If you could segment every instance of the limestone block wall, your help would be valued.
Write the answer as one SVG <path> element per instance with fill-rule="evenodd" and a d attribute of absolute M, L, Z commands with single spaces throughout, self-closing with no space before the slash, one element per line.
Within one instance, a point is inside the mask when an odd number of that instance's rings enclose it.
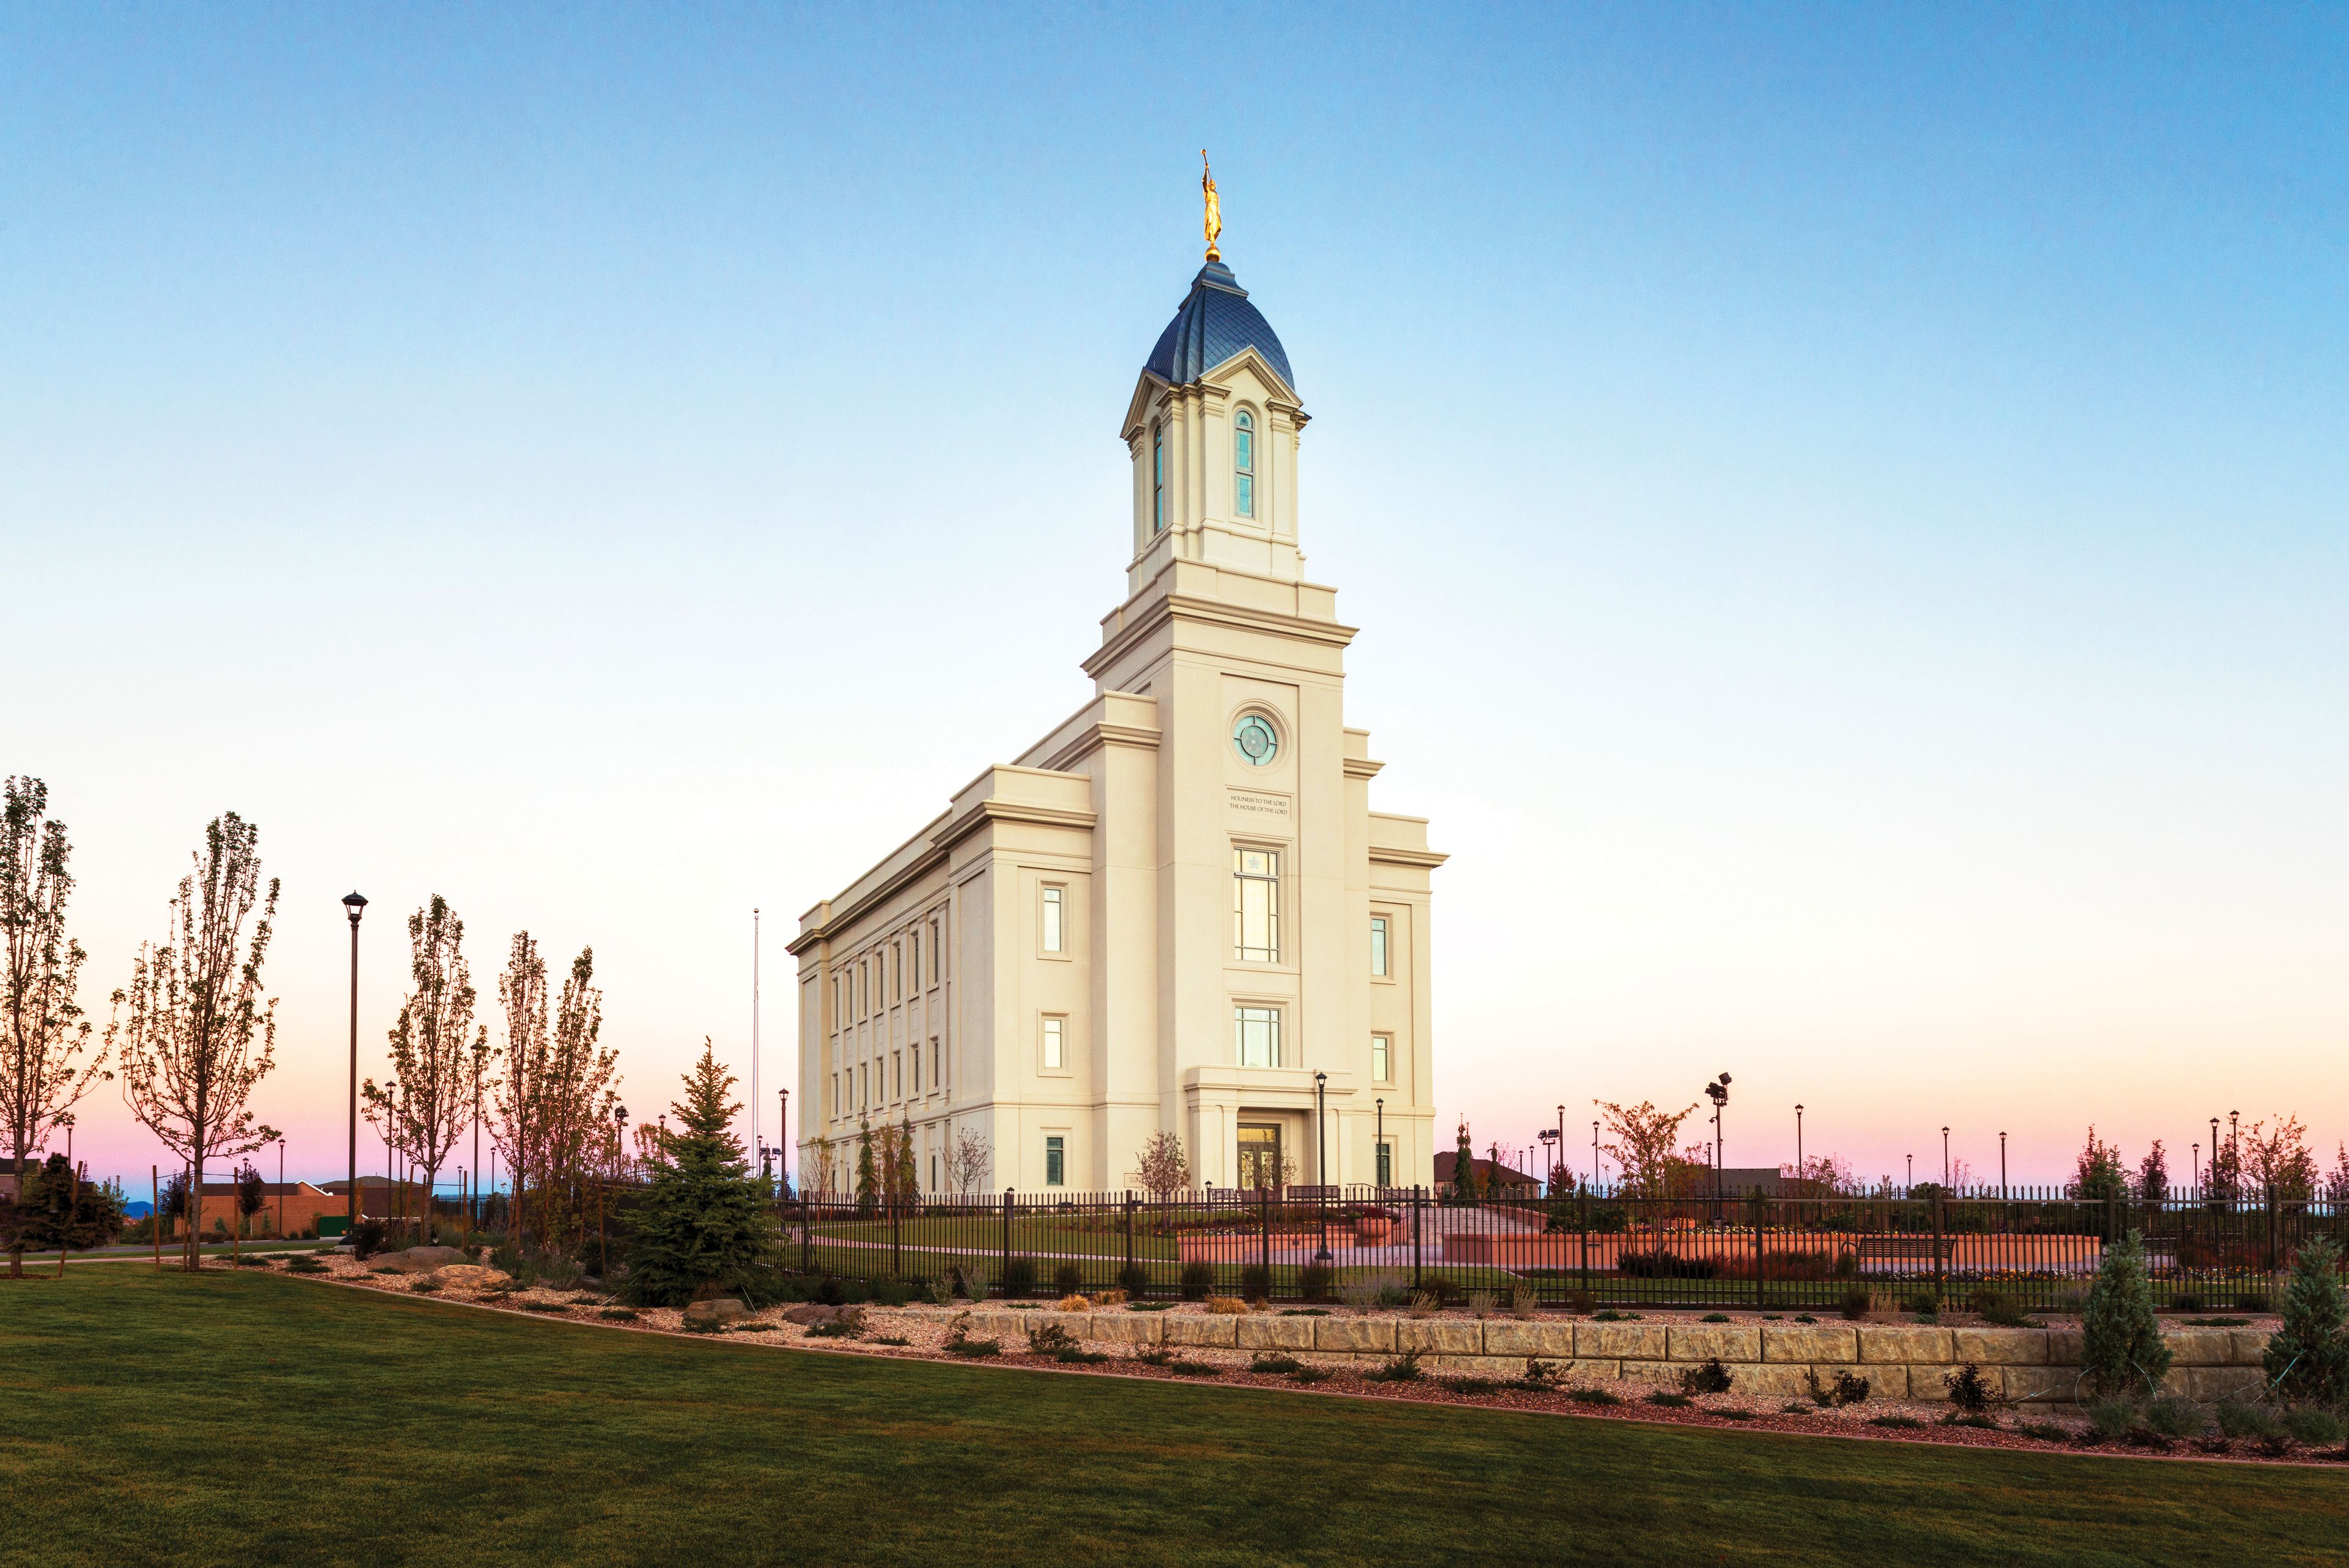
<path fill-rule="evenodd" d="M 1946 1377 L 1970 1361 L 2011 1400 L 2044 1404 L 2072 1403 L 2080 1371 L 2081 1336 L 2078 1329 L 1920 1326 L 1869 1324 L 1706 1324 L 1248 1314 L 989 1310 L 972 1313 L 971 1333 L 1018 1347 L 1031 1326 L 1056 1322 L 1074 1338 L 1109 1345 L 1152 1345 L 1243 1352 L 1282 1351 L 1312 1361 L 1378 1361 L 1415 1349 L 1433 1371 L 1500 1377 L 1523 1376 L 1529 1360 L 1547 1361 L 1568 1382 L 1626 1379 L 1675 1386 L 1686 1368 L 1716 1358 L 1732 1373 L 1733 1393 L 1780 1399 L 1804 1397 L 1812 1374 L 1824 1385 L 1844 1371 L 1869 1380 L 1873 1397 L 1945 1400 Z M 2200 1402 L 2256 1395 L 2265 1383 L 2261 1365 L 2269 1333 L 2261 1329 L 2178 1328 L 2163 1331 L 2175 1360 L 2163 1389 Z"/>

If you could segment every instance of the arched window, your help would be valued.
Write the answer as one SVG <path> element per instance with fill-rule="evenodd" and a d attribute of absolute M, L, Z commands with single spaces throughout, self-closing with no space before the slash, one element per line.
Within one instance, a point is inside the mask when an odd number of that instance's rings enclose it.
<path fill-rule="evenodd" d="M 1164 489 L 1165 472 L 1163 427 L 1154 422 L 1152 429 L 1152 501 L 1153 535 L 1163 531 L 1166 523 Z"/>
<path fill-rule="evenodd" d="M 1235 516 L 1253 519 L 1256 514 L 1254 500 L 1255 472 L 1254 452 L 1255 422 L 1249 410 L 1242 410 L 1236 413 L 1234 448 L 1235 456 L 1234 493 Z"/>

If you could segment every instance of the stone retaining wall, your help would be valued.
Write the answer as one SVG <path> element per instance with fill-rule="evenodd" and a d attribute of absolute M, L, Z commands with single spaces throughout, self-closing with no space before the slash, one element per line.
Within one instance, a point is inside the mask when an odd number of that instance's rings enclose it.
<path fill-rule="evenodd" d="M 2080 1330 L 1839 1324 L 1615 1323 L 1382 1317 L 987 1310 L 971 1313 L 971 1333 L 1018 1348 L 1030 1328 L 1049 1321 L 1093 1344 L 1286 1352 L 1309 1361 L 1377 1361 L 1416 1348 L 1429 1370 L 1500 1377 L 1522 1376 L 1529 1358 L 1548 1361 L 1567 1381 L 1642 1380 L 1675 1386 L 1686 1367 L 1719 1358 L 1733 1375 L 1733 1392 L 1782 1399 L 1805 1397 L 1812 1373 L 1825 1385 L 1845 1370 L 1869 1380 L 1874 1397 L 1945 1400 L 1945 1377 L 1969 1361 L 2011 1400 L 2069 1404 L 2079 1375 Z M 2266 1330 L 2178 1327 L 2163 1331 L 2175 1360 L 2163 1389 L 2203 1402 L 2260 1390 Z"/>

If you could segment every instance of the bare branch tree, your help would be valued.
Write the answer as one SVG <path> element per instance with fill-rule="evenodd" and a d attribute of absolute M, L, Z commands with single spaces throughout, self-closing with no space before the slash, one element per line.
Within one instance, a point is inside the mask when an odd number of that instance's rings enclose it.
<path fill-rule="evenodd" d="M 957 1195 L 983 1191 L 991 1160 L 991 1147 L 972 1128 L 966 1127 L 958 1132 L 947 1155 L 946 1168 L 947 1178 Z"/>
<path fill-rule="evenodd" d="M 546 969 L 536 942 L 526 930 L 512 937 L 507 967 L 500 976 L 499 995 L 505 1019 L 504 1073 L 491 1087 L 492 1145 L 505 1156 L 514 1192 L 512 1209 L 519 1242 L 527 1245 L 527 1197 L 532 1180 L 537 1177 L 545 1113 L 543 1102 L 549 1075 Z"/>
<path fill-rule="evenodd" d="M 1133 1179 L 1155 1199 L 1163 1201 L 1173 1193 L 1188 1189 L 1192 1177 L 1189 1163 L 1179 1135 L 1163 1130 L 1154 1135 L 1141 1152 Z"/>
<path fill-rule="evenodd" d="M 274 1065 L 274 1001 L 263 996 L 261 974 L 272 932 L 280 884 L 273 877 L 264 897 L 258 887 L 257 829 L 232 811 L 208 824 L 203 848 L 172 901 L 173 939 L 160 946 L 142 943 L 129 987 L 115 992 L 106 1044 L 118 1052 L 127 1100 L 135 1116 L 188 1165 L 191 1194 L 200 1194 L 206 1162 L 249 1153 L 278 1137 L 274 1128 L 256 1123 L 249 1107 L 251 1093 Z M 191 1272 L 200 1267 L 201 1197 L 189 1229 L 182 1265 Z"/>
<path fill-rule="evenodd" d="M 27 1160 L 95 1081 L 113 1075 L 103 1070 L 106 1049 L 77 1066 L 76 1059 L 88 1046 L 92 1027 L 78 1002 L 79 971 L 86 955 L 78 944 L 64 935 L 65 909 L 75 881 L 67 869 L 70 852 L 65 824 L 46 820 L 47 786 L 40 779 L 10 777 L 5 783 L 5 811 L 0 813 L 0 933 L 5 933 L 5 973 L 0 976 L 0 1009 L 5 1009 L 5 1037 L 0 1037 L 0 1126 L 21 1184 L 29 1178 Z M 22 1277 L 21 1248 L 10 1247 L 10 1275 Z"/>
<path fill-rule="evenodd" d="M 389 1034 L 391 1075 L 386 1085 L 368 1081 L 362 1093 L 381 1119 L 389 1143 L 424 1173 L 421 1232 L 429 1241 L 436 1177 L 466 1124 L 471 1103 L 472 1058 L 476 1051 L 487 1051 L 485 1028 L 476 1033 L 474 1012 L 477 997 L 461 949 L 464 924 L 442 897 L 437 894 L 409 919 L 413 991 L 404 1002 Z"/>

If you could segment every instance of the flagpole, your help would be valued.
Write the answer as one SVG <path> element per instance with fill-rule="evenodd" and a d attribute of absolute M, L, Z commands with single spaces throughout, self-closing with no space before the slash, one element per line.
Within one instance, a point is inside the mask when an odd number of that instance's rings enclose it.
<path fill-rule="evenodd" d="M 763 1171 L 762 1139 L 758 1126 L 760 1118 L 760 1076 L 761 1056 L 760 1028 L 760 909 L 754 906 L 752 1050 L 749 1114 L 753 1137 L 752 1154 Z"/>

